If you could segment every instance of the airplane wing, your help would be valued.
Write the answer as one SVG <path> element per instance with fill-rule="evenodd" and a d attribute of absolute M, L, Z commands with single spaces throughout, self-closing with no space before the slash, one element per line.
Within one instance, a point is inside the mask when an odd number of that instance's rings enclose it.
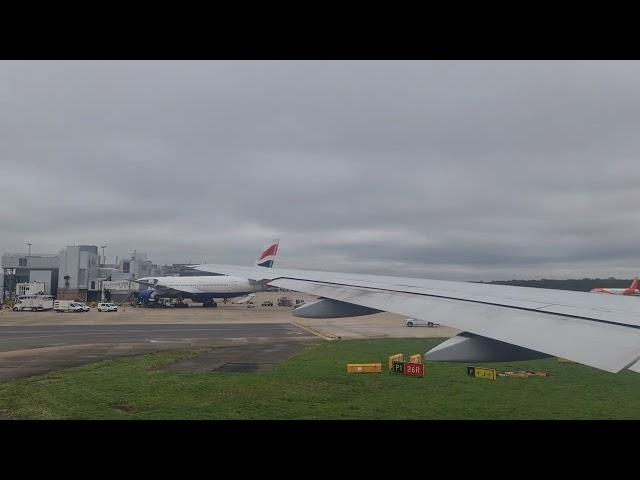
<path fill-rule="evenodd" d="M 464 333 L 447 341 L 428 352 L 424 359 L 451 361 L 470 361 L 474 358 L 486 361 L 504 360 L 499 355 L 511 356 L 511 360 L 527 358 L 525 354 L 538 353 L 564 358 L 610 372 L 618 372 L 626 368 L 640 373 L 640 302 L 635 299 L 618 296 L 559 290 L 385 276 L 271 268 L 204 264 L 193 266 L 198 270 L 242 277 L 279 287 L 316 295 L 333 302 L 331 311 L 339 311 L 342 306 L 347 313 L 353 305 L 363 307 L 373 313 L 381 310 L 430 321 L 462 330 Z"/>

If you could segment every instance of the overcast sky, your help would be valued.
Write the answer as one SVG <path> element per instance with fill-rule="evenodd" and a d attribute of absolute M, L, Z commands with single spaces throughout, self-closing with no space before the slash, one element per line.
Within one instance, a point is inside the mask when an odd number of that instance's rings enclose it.
<path fill-rule="evenodd" d="M 0 253 L 26 251 L 30 241 L 33 253 L 56 253 L 69 243 L 105 245 L 109 262 L 136 249 L 158 263 L 208 262 L 250 264 L 272 237 L 282 238 L 277 266 L 469 280 L 603 276 L 631 277 L 640 273 L 640 62 L 546 62 L 448 61 L 384 62 L 258 61 L 0 62 L 0 156 L 2 196 L 0 203 Z"/>

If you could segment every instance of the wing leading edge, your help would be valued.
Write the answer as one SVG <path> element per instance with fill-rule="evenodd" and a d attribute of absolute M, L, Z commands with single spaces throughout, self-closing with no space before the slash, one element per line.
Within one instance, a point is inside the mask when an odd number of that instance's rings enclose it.
<path fill-rule="evenodd" d="M 625 368 L 640 371 L 640 303 L 635 299 L 579 292 L 409 278 L 284 269 L 273 269 L 206 264 L 195 266 L 198 270 L 241 276 L 276 286 L 366 307 L 432 321 L 478 335 L 546 354 L 565 358 L 610 372 L 618 372 Z"/>

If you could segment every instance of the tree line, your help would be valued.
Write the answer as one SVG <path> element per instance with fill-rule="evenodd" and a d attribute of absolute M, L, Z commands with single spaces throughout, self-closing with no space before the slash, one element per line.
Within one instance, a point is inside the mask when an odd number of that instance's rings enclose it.
<path fill-rule="evenodd" d="M 579 291 L 587 292 L 595 288 L 625 288 L 629 286 L 634 279 L 617 279 L 613 277 L 607 278 L 594 278 L 572 279 L 557 280 L 553 279 L 527 280 L 516 280 L 480 282 L 481 283 L 542 288 Z"/>

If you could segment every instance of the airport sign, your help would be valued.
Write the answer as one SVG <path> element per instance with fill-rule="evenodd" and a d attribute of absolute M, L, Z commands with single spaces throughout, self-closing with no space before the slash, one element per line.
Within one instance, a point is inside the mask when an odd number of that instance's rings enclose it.
<path fill-rule="evenodd" d="M 424 377 L 424 365 L 421 363 L 416 363 L 400 361 L 393 361 L 393 365 L 392 372 L 401 374 L 407 376 L 420 377 Z"/>
<path fill-rule="evenodd" d="M 424 364 L 418 363 L 409 362 L 405 364 L 404 375 L 409 376 L 420 377 L 424 377 Z"/>
<path fill-rule="evenodd" d="M 401 361 L 393 361 L 393 367 L 392 371 L 393 373 L 397 373 L 404 374 L 405 364 L 405 362 Z"/>
<path fill-rule="evenodd" d="M 481 378 L 493 380 L 496 380 L 497 376 L 497 373 L 495 369 L 491 369 L 483 368 L 479 367 L 467 366 L 467 374 L 476 378 Z"/>

